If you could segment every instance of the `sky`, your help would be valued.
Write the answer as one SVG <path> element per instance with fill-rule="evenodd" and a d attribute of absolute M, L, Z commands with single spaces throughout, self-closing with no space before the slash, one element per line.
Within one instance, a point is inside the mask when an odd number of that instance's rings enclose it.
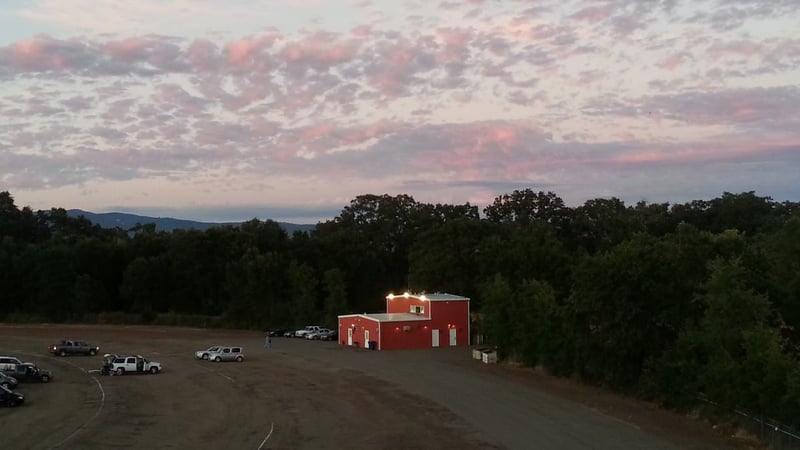
<path fill-rule="evenodd" d="M 630 205 L 639 201 L 679 203 L 748 191 L 780 201 L 800 201 L 800 0 L 337 0 L 1 0 L 0 5 L 0 191 L 9 191 L 18 207 L 82 209 L 94 212 L 121 212 L 206 221 L 268 219 L 308 224 L 335 217 L 357 196 L 367 194 L 412 195 L 418 202 L 488 206 L 497 196 L 521 189 L 553 191 L 572 207 L 594 198 L 618 197 Z"/>

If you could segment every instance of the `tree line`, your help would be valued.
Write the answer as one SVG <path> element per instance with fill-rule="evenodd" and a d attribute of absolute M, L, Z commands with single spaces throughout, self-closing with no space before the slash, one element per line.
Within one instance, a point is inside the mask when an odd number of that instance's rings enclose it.
<path fill-rule="evenodd" d="M 799 427 L 800 420 L 800 202 L 780 202 L 748 192 L 679 204 L 639 202 L 631 206 L 616 198 L 591 200 L 570 208 L 556 194 L 525 189 L 499 196 L 481 211 L 476 205 L 421 204 L 408 195 L 361 195 L 352 200 L 335 219 L 319 223 L 313 231 L 288 234 L 275 222 L 258 220 L 201 231 L 156 232 L 154 224 L 140 224 L 130 229 L 103 229 L 82 218 L 70 218 L 62 207 L 40 212 L 17 207 L 10 192 L 0 192 L 0 282 L 2 286 L 0 321 L 129 321 L 264 329 L 320 323 L 335 327 L 337 314 L 380 311 L 385 307 L 385 294 L 404 290 L 453 293 L 468 296 L 477 319 L 474 328 L 505 358 L 677 407 L 690 407 L 700 393 L 722 406 L 746 408 Z"/>

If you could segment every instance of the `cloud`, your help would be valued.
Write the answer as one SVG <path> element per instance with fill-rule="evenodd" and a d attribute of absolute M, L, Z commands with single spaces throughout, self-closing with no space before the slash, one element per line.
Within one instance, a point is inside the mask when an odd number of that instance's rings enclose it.
<path fill-rule="evenodd" d="M 702 166 L 712 174 L 750 173 L 748 167 L 772 168 L 797 148 L 800 40 L 784 31 L 800 18 L 800 7 L 795 0 L 696 0 L 544 0 L 532 6 L 529 2 L 316 2 L 265 4 L 249 0 L 229 5 L 209 0 L 146 0 L 138 2 L 34 0 L 10 15 L 48 33 L 15 38 L 0 46 L 0 117 L 0 180 L 10 189 L 60 189 L 99 199 L 114 186 L 141 200 L 174 190 L 184 200 L 202 189 L 205 200 L 219 202 L 213 191 L 243 199 L 260 198 L 259 191 L 311 203 L 318 195 L 327 206 L 370 189 L 421 189 L 420 198 L 489 199 L 500 189 L 517 185 L 555 186 L 577 199 L 581 192 L 618 192 L 625 187 L 647 189 L 646 176 L 668 182 L 659 175 L 665 166 L 687 174 L 684 185 L 715 187 L 700 176 Z M 618 181 L 620 170 L 632 181 Z M 100 15 L 114 10 L 105 24 Z"/>
<path fill-rule="evenodd" d="M 706 92 L 697 91 L 668 95 L 659 95 L 613 104 L 604 99 L 595 100 L 585 111 L 589 114 L 608 114 L 632 117 L 657 116 L 663 118 L 687 123 L 705 125 L 732 125 L 746 127 L 752 132 L 759 130 L 764 133 L 779 130 L 790 132 L 800 123 L 800 111 L 796 106 L 800 100 L 800 86 L 780 86 L 767 88 L 731 89 Z"/>

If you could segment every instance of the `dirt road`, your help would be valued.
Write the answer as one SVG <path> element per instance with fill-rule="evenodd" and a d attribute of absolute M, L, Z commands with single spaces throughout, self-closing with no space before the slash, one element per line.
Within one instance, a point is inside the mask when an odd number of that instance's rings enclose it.
<path fill-rule="evenodd" d="M 253 332 L 144 327 L 77 326 L 0 326 L 0 353 L 32 361 L 55 372 L 52 383 L 20 386 L 28 404 L 20 408 L 0 408 L 0 435 L 8 448 L 51 449 L 163 448 L 300 449 L 491 449 L 721 449 L 742 447 L 715 434 L 703 424 L 643 404 L 525 370 L 481 364 L 472 359 L 468 348 L 383 352 L 344 348 L 335 343 L 275 338 L 271 349 L 263 349 L 263 334 Z M 160 375 L 101 376 L 93 371 L 101 365 L 101 357 L 57 357 L 47 354 L 47 345 L 58 339 L 82 339 L 101 346 L 101 353 L 141 354 L 164 364 Z M 242 363 L 217 363 L 195 360 L 193 351 L 217 344 L 245 346 L 246 361 Z"/>

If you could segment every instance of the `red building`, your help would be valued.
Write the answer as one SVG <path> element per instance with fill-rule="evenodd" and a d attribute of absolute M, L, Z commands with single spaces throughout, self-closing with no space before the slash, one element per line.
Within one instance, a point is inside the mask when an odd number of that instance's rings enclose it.
<path fill-rule="evenodd" d="M 469 345 L 470 328 L 469 298 L 444 293 L 424 294 L 415 294 L 406 293 L 399 295 L 390 294 L 386 298 L 386 313 L 338 315 L 339 340 L 342 345 L 357 346 L 379 350 L 404 349 Z"/>

